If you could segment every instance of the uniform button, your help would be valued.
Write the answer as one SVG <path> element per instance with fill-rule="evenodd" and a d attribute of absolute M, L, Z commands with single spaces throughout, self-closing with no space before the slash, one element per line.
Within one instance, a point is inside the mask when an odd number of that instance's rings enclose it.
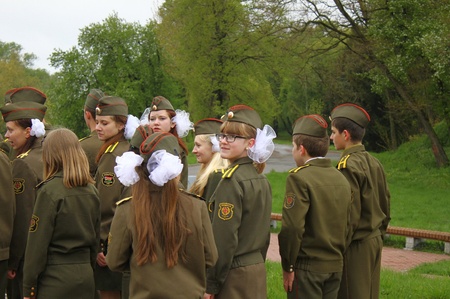
<path fill-rule="evenodd" d="M 34 292 L 31 292 L 30 295 L 32 298 L 34 296 Z"/>

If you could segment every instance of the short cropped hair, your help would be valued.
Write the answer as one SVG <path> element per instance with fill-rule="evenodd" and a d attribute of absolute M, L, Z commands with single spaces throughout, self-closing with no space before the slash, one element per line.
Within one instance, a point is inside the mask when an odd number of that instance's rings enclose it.
<path fill-rule="evenodd" d="M 329 148 L 330 142 L 330 138 L 329 140 L 328 134 L 324 137 L 315 137 L 301 134 L 297 134 L 293 136 L 293 140 L 294 144 L 298 147 L 303 144 L 303 146 L 311 157 L 324 157 L 327 153 Z"/>
<path fill-rule="evenodd" d="M 336 128 L 339 132 L 340 133 L 342 133 L 342 131 L 347 130 L 350 134 L 350 138 L 352 142 L 361 142 L 365 134 L 365 128 L 362 127 L 353 121 L 349 119 L 341 117 L 333 119 L 331 125 Z"/>

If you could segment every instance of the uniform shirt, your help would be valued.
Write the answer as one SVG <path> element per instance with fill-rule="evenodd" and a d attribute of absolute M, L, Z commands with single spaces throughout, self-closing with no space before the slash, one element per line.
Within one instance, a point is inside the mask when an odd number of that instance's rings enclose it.
<path fill-rule="evenodd" d="M 98 139 L 97 131 L 93 131 L 90 135 L 81 139 L 80 140 L 80 144 L 83 149 L 85 152 L 88 159 L 89 165 L 89 169 L 92 177 L 94 177 L 97 169 L 96 157 L 103 143 L 104 142 Z"/>
<path fill-rule="evenodd" d="M 116 206 L 116 202 L 125 197 L 124 194 L 125 188 L 118 179 L 114 171 L 114 167 L 116 166 L 116 157 L 120 156 L 125 152 L 129 150 L 129 143 L 124 139 L 109 146 L 105 151 L 98 164 L 97 172 L 95 176 L 96 186 L 99 192 L 101 211 L 101 227 L 100 234 L 102 250 L 104 253 L 106 250 L 105 245 L 107 240 L 111 224 L 114 214 Z"/>
<path fill-rule="evenodd" d="M 23 285 L 25 297 L 34 296 L 38 289 L 39 276 L 45 271 L 49 262 L 53 265 L 62 264 L 90 263 L 94 267 L 98 247 L 100 223 L 100 204 L 97 190 L 91 183 L 84 187 L 66 188 L 63 184 L 63 176 L 61 171 L 54 176 L 40 185 L 29 231 L 28 242 L 24 264 L 24 278 Z"/>
<path fill-rule="evenodd" d="M 24 255 L 27 241 L 28 231 L 35 201 L 36 197 L 36 191 L 35 187 L 42 181 L 43 173 L 42 146 L 42 138 L 37 138 L 30 150 L 17 156 L 12 162 L 12 169 L 13 181 L 16 203 L 16 216 L 14 220 L 14 225 L 13 234 L 10 247 L 9 269 L 16 270 L 20 261 Z"/>
<path fill-rule="evenodd" d="M 185 190 L 187 188 L 188 184 L 188 164 L 187 155 L 183 149 L 179 145 L 178 152 L 179 156 L 181 161 L 183 165 L 183 167 L 182 171 L 180 175 L 180 181 L 183 185 Z"/>
<path fill-rule="evenodd" d="M 351 217 L 352 241 L 365 240 L 365 239 L 380 235 L 384 236 L 390 219 L 390 193 L 388 188 L 384 170 L 380 162 L 366 151 L 364 145 L 355 145 L 343 151 L 340 161 L 337 167 L 347 179 L 351 186 L 353 198 Z"/>
<path fill-rule="evenodd" d="M 210 201 L 211 216 L 214 236 L 219 253 L 219 258 L 215 266 L 207 271 L 207 293 L 212 294 L 219 293 L 226 279 L 228 273 L 232 268 L 256 264 L 264 262 L 270 240 L 270 220 L 272 204 L 272 194 L 270 184 L 264 175 L 258 174 L 250 158 L 246 157 L 237 160 L 227 168 Z"/>
<path fill-rule="evenodd" d="M 323 273 L 341 272 L 343 267 L 343 253 L 346 247 L 346 240 L 349 228 L 349 221 L 351 202 L 351 191 L 350 186 L 345 177 L 331 165 L 331 159 L 315 159 L 309 161 L 306 165 L 290 170 L 286 182 L 286 188 L 282 216 L 282 227 L 278 237 L 283 270 L 287 272 L 292 272 L 298 260 L 297 266 L 304 270 L 308 270 Z"/>
<path fill-rule="evenodd" d="M 13 181 L 12 176 L 11 165 L 10 161 L 8 157 L 4 152 L 0 150 L 0 208 L 0 261 L 8 260 L 9 256 L 10 245 L 13 229 L 13 225 L 15 213 L 16 206 L 13 186 L 12 183 Z"/>
<path fill-rule="evenodd" d="M 183 246 L 186 252 L 187 262 L 179 261 L 177 265 L 170 269 L 166 267 L 164 252 L 158 245 L 157 250 L 157 261 L 138 266 L 134 254 L 137 243 L 133 220 L 134 208 L 132 200 L 127 200 L 118 205 L 111 228 L 111 232 L 108 249 L 108 253 L 106 257 L 108 266 L 115 271 L 124 271 L 131 270 L 130 291 L 130 298 L 138 299 L 157 298 L 202 298 L 205 291 L 206 268 L 211 267 L 217 261 L 217 252 L 205 203 L 197 198 L 180 193 L 179 203 L 182 210 L 186 212 L 187 227 L 192 233 L 187 237 L 187 241 Z M 152 192 L 152 196 L 160 196 L 160 193 Z M 153 186 L 156 190 L 161 187 Z"/>

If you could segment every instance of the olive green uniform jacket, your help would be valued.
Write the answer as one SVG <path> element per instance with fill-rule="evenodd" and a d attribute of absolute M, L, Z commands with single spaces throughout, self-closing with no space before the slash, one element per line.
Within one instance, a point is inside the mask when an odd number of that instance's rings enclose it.
<path fill-rule="evenodd" d="M 173 299 L 178 298 L 203 298 L 206 284 L 206 268 L 210 267 L 215 264 L 218 255 L 205 203 L 201 200 L 185 193 L 180 193 L 179 201 L 180 208 L 186 212 L 187 227 L 192 233 L 188 235 L 186 242 L 183 246 L 186 254 L 187 262 L 179 261 L 177 265 L 170 269 L 166 267 L 164 253 L 160 246 L 157 246 L 157 260 L 154 264 L 149 262 L 141 266 L 137 265 L 134 254 L 137 244 L 137 238 L 135 232 L 133 220 L 134 209 L 132 200 L 124 200 L 118 205 L 111 229 L 109 251 L 106 257 L 108 266 L 115 271 L 131 271 L 130 288 L 130 298 L 136 299 L 161 298 Z M 152 192 L 152 196 L 160 196 L 160 193 Z M 156 190 L 162 187 L 151 186 Z"/>
<path fill-rule="evenodd" d="M 100 241 L 104 251 L 106 248 L 106 244 L 112 220 L 115 212 L 116 204 L 120 199 L 125 198 L 124 193 L 125 188 L 118 179 L 114 171 L 114 167 L 116 166 L 116 157 L 120 156 L 125 152 L 129 150 L 129 143 L 124 139 L 111 145 L 106 149 L 98 164 L 97 172 L 95 176 L 96 186 L 99 192 L 101 211 L 101 220 Z"/>
<path fill-rule="evenodd" d="M 350 183 L 353 195 L 353 201 L 351 215 L 351 241 L 362 241 L 380 235 L 384 236 L 390 220 L 390 193 L 388 189 L 385 173 L 383 168 L 380 162 L 366 151 L 364 145 L 357 145 L 347 149 L 342 153 L 340 161 L 337 167 Z"/>
<path fill-rule="evenodd" d="M 56 175 L 39 185 L 38 193 L 29 230 L 28 241 L 24 264 L 24 279 L 23 286 L 24 296 L 37 296 L 37 298 L 94 298 L 94 284 L 93 269 L 97 254 L 100 224 L 100 204 L 97 190 L 92 183 L 84 187 L 66 188 L 63 184 L 63 173 L 59 171 Z"/>
<path fill-rule="evenodd" d="M 11 238 L 12 236 L 16 205 L 12 181 L 11 163 L 7 155 L 0 149 L 0 208 L 0 280 L 0 294 L 5 294 L 6 278 L 6 274 L 9 255 Z"/>
<path fill-rule="evenodd" d="M 183 165 L 183 167 L 182 171 L 180 175 L 180 181 L 183 185 L 185 189 L 188 187 L 188 161 L 187 156 L 188 156 L 181 147 L 180 145 L 178 151 L 180 159 Z"/>
<path fill-rule="evenodd" d="M 292 273 L 295 267 L 303 270 L 324 273 L 342 272 L 343 264 L 343 254 L 346 248 L 346 240 L 349 229 L 349 221 L 351 202 L 351 191 L 350 186 L 345 177 L 332 166 L 330 159 L 320 159 L 309 160 L 306 165 L 295 168 L 289 171 L 286 183 L 286 191 L 283 205 L 282 222 L 282 227 L 278 237 L 283 270 Z"/>
<path fill-rule="evenodd" d="M 89 165 L 89 169 L 92 177 L 94 177 L 97 169 L 96 157 L 100 149 L 104 142 L 98 139 L 97 131 L 93 131 L 90 135 L 81 139 L 80 140 L 80 144 L 83 149 L 85 152 L 88 159 Z"/>
<path fill-rule="evenodd" d="M 18 155 L 12 162 L 13 187 L 14 187 L 16 202 L 16 215 L 14 221 L 14 225 L 13 234 L 10 247 L 9 269 L 17 271 L 21 260 L 23 259 L 25 252 L 29 227 L 35 201 L 36 197 L 36 187 L 43 179 L 42 138 L 37 138 L 34 143 L 31 149 L 25 153 Z"/>
<path fill-rule="evenodd" d="M 270 241 L 270 222 L 272 203 L 272 194 L 270 184 L 264 175 L 258 174 L 250 158 L 246 157 L 237 160 L 228 167 L 210 200 L 210 206 L 213 231 L 219 254 L 219 258 L 215 266 L 207 271 L 207 293 L 216 295 L 220 292 L 230 270 L 239 267 L 243 267 L 260 263 L 264 263 Z M 247 278 L 251 280 L 252 276 Z"/>

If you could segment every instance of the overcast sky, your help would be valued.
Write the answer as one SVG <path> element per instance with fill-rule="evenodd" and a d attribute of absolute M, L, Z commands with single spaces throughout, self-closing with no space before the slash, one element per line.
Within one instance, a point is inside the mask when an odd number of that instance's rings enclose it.
<path fill-rule="evenodd" d="M 51 72 L 55 71 L 49 65 L 48 57 L 56 49 L 67 50 L 77 45 L 77 39 L 81 29 L 93 23 L 99 23 L 115 12 L 117 12 L 118 16 L 128 22 L 138 22 L 144 25 L 149 20 L 155 18 L 158 7 L 164 0 L 79 0 L 75 1 L 65 0 L 0 0 L 1 13 L 0 22 L 0 42 L 15 42 L 22 46 L 23 52 L 33 53 L 38 57 L 33 67 L 46 69 Z"/>

